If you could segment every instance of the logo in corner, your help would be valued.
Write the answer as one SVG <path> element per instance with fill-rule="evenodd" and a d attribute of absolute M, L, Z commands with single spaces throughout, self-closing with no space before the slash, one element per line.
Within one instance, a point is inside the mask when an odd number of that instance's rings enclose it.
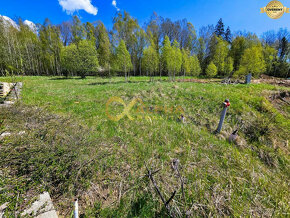
<path fill-rule="evenodd" d="M 270 18 L 274 19 L 278 19 L 282 17 L 284 13 L 289 13 L 289 8 L 283 6 L 283 4 L 279 1 L 270 1 L 267 6 L 263 8 L 261 8 L 261 13 L 266 13 Z"/>

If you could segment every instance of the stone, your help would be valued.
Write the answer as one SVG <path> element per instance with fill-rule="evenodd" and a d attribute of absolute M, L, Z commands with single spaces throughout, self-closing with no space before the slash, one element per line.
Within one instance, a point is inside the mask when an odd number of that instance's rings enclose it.
<path fill-rule="evenodd" d="M 2 218 L 4 215 L 4 211 L 8 206 L 9 203 L 7 202 L 5 203 L 4 204 L 0 206 L 0 218 Z"/>
<path fill-rule="evenodd" d="M 5 133 L 0 134 L 0 140 L 6 137 L 11 135 L 11 133 L 7 132 L 3 132 Z"/>
<path fill-rule="evenodd" d="M 58 216 L 54 208 L 52 201 L 48 192 L 44 192 L 44 193 L 40 195 L 38 200 L 34 202 L 30 208 L 24 211 L 21 215 L 22 216 L 26 216 L 28 215 L 33 216 L 37 218 L 58 218 Z"/>

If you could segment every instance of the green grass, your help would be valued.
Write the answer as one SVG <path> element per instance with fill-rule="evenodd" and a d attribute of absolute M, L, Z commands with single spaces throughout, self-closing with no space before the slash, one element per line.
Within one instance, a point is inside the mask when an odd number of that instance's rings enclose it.
<path fill-rule="evenodd" d="M 150 168 L 161 170 L 154 177 L 167 199 L 175 189 L 177 193 L 170 205 L 175 214 L 180 216 L 187 212 L 194 216 L 289 216 L 289 153 L 288 140 L 290 135 L 289 106 L 282 105 L 279 110 L 266 98 L 274 92 L 289 91 L 289 88 L 277 87 L 265 84 L 237 85 L 167 82 L 165 77 L 161 82 L 150 83 L 146 77 L 131 78 L 131 82 L 124 84 L 124 78 L 105 79 L 92 77 L 83 80 L 76 78 L 66 79 L 47 77 L 25 77 L 16 79 L 24 81 L 22 96 L 23 104 L 17 106 L 15 111 L 2 111 L 2 116 L 6 116 L 4 124 L 8 130 L 18 131 L 25 128 L 29 136 L 12 138 L 2 141 L 5 151 L 2 147 L 0 166 L 5 167 L 4 174 L 13 171 L 15 187 L 19 186 L 24 191 L 17 191 L 23 201 L 26 192 L 32 189 L 37 193 L 45 189 L 51 192 L 59 211 L 67 215 L 72 208 L 69 199 L 75 196 L 80 198 L 82 213 L 88 217 L 96 216 L 105 217 L 141 217 L 162 216 L 166 213 L 161 201 L 147 177 L 145 164 Z M 155 112 L 148 110 L 138 119 L 131 120 L 126 117 L 117 122 L 109 120 L 106 114 L 106 103 L 113 95 L 122 98 L 127 105 L 135 98 L 141 98 L 146 108 L 175 108 L 182 107 L 185 112 L 186 123 L 178 122 L 178 113 Z M 218 135 L 212 134 L 218 125 L 222 102 L 228 97 L 231 104 L 227 114 L 222 133 Z M 181 173 L 185 180 L 185 199 L 182 198 L 179 179 L 171 167 L 171 163 L 174 158 L 180 159 Z M 11 192 L 15 194 L 15 188 L 0 192 L 0 204 L 8 201 L 12 202 L 10 211 L 17 210 L 15 197 L 11 197 Z M 239 140 L 236 144 L 230 144 L 226 139 L 236 127 L 240 127 Z M 115 115 L 122 113 L 123 107 L 113 103 L 108 110 Z M 15 162 L 24 156 L 33 169 Z M 141 114 L 136 111 L 141 104 L 136 104 L 131 113 L 134 118 Z M 14 149 L 22 145 L 27 153 L 22 154 Z M 2 176 L 2 186 L 12 181 Z M 27 175 L 33 177 L 32 181 L 26 179 Z M 37 108 L 42 108 L 39 113 Z"/>

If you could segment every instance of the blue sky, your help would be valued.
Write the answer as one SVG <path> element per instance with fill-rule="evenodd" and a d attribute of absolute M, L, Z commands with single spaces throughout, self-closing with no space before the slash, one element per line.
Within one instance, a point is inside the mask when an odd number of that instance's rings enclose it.
<path fill-rule="evenodd" d="M 19 17 L 38 23 L 43 23 L 44 19 L 49 18 L 55 25 L 63 21 L 71 19 L 71 13 L 76 14 L 80 16 L 83 22 L 90 21 L 102 20 L 108 28 L 112 28 L 112 19 L 117 12 L 117 8 L 128 11 L 132 16 L 137 18 L 141 24 L 148 20 L 153 11 L 164 17 L 168 17 L 174 20 L 185 18 L 192 22 L 197 29 L 203 25 L 216 24 L 219 18 L 223 18 L 225 25 L 229 25 L 233 31 L 240 30 L 245 30 L 257 33 L 259 35 L 268 30 L 277 30 L 280 28 L 286 28 L 290 29 L 290 14 L 284 14 L 283 17 L 277 20 L 270 19 L 266 14 L 260 14 L 260 8 L 266 6 L 270 0 L 179 0 L 115 0 L 113 5 L 113 0 L 78 0 L 0 0 L 0 14 L 13 18 Z M 290 0 L 281 0 L 284 6 L 290 7 Z M 84 10 L 71 11 L 76 8 L 83 8 Z"/>

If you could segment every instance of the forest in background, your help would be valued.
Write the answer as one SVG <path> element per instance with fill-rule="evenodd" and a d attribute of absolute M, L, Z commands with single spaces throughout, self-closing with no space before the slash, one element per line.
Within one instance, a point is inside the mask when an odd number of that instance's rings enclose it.
<path fill-rule="evenodd" d="M 82 23 L 78 17 L 74 16 L 71 21 L 65 21 L 58 25 L 54 25 L 47 19 L 34 30 L 24 24 L 20 18 L 17 22 L 19 29 L 0 19 L 0 75 L 4 76 L 13 75 L 77 76 L 85 77 L 86 75 L 107 76 L 120 75 L 125 76 L 126 80 L 131 76 L 168 76 L 173 79 L 177 76 L 234 77 L 241 77 L 251 72 L 256 77 L 263 73 L 267 75 L 288 78 L 290 69 L 290 48 L 289 44 L 290 34 L 288 30 L 282 28 L 278 31 L 266 31 L 259 38 L 256 34 L 244 31 L 231 32 L 230 27 L 226 27 L 221 19 L 214 25 L 203 26 L 197 32 L 193 24 L 184 19 L 175 21 L 161 17 L 154 13 L 147 22 L 140 26 L 137 19 L 131 17 L 128 12 L 119 12 L 113 19 L 113 30 L 108 30 L 101 21 Z"/>

